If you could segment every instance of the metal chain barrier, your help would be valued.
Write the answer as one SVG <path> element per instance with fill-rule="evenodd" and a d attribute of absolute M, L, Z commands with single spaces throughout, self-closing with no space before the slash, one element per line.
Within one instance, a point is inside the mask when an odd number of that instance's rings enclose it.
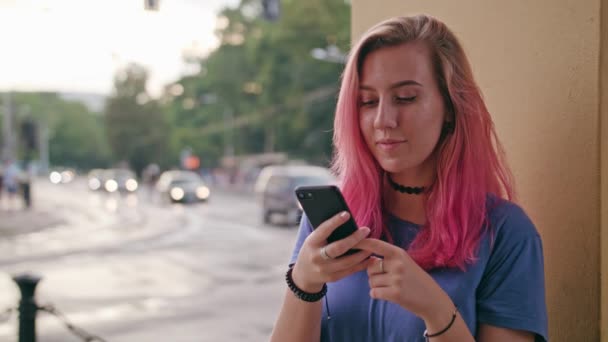
<path fill-rule="evenodd" d="M 15 311 L 18 309 L 16 308 L 9 308 L 1 312 L 0 313 L 0 323 L 2 323 L 6 322 L 11 318 L 13 311 Z"/>
<path fill-rule="evenodd" d="M 89 333 L 83 329 L 76 326 L 68 320 L 64 314 L 59 311 L 52 305 L 45 305 L 47 306 L 38 307 L 38 310 L 46 312 L 58 318 L 65 326 L 68 330 L 81 339 L 86 342 L 96 342 L 94 341 L 103 342 L 108 342 L 100 337 Z"/>

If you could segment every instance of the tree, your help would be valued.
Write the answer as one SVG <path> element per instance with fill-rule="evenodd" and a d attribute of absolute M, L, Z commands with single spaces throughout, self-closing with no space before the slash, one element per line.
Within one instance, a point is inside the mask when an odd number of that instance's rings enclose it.
<path fill-rule="evenodd" d="M 260 17 L 262 9 L 260 0 L 242 0 L 237 8 L 222 10 L 218 20 L 223 24 L 217 32 L 221 45 L 200 62 L 201 72 L 197 75 L 185 77 L 176 83 L 184 90 L 177 94 L 165 93 L 166 106 L 172 124 L 175 128 L 173 141 L 191 146 L 198 152 L 204 152 L 209 159 L 217 160 L 223 153 L 224 146 L 231 135 L 237 154 L 259 153 L 266 151 L 281 151 L 319 163 L 327 162 L 331 156 L 331 133 L 336 96 L 343 65 L 314 59 L 310 54 L 313 49 L 333 45 L 345 52 L 350 42 L 350 5 L 343 0 L 282 1 L 280 19 L 275 22 L 269 22 Z M 232 127 L 235 134 L 226 134 L 225 127 Z M 227 119 L 226 113 L 231 113 L 233 120 Z M 317 93 L 325 94 L 317 97 L 311 95 Z"/>
<path fill-rule="evenodd" d="M 139 174 L 147 164 L 163 162 L 166 157 L 167 146 L 169 139 L 169 128 L 159 104 L 150 98 L 146 90 L 146 86 L 148 75 L 144 68 L 136 64 L 131 64 L 116 74 L 114 83 L 115 87 L 114 92 L 107 102 L 105 112 L 106 130 L 111 149 L 116 159 L 127 162 Z"/>
<path fill-rule="evenodd" d="M 92 112 L 81 103 L 63 99 L 58 94 L 50 92 L 33 92 L 29 93 L 11 93 L 15 117 L 15 129 L 29 121 L 35 125 L 36 137 L 31 141 L 22 135 L 27 133 L 22 129 L 18 132 L 21 136 L 19 153 L 18 158 L 22 159 L 36 156 L 36 151 L 32 150 L 39 141 L 42 130 L 46 130 L 49 138 L 50 161 L 52 165 L 73 167 L 82 169 L 107 166 L 110 162 L 110 152 L 104 132 L 103 121 L 99 113 Z M 29 149 L 24 148 L 26 143 L 32 144 Z M 25 155 L 31 152 L 35 153 L 31 155 Z"/>

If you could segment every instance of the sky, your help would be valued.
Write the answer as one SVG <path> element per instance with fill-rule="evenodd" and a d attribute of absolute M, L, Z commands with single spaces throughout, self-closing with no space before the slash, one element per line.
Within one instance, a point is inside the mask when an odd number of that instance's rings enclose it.
<path fill-rule="evenodd" d="M 150 75 L 148 89 L 152 96 L 158 96 L 165 85 L 176 80 L 184 73 L 193 70 L 183 63 L 182 56 L 185 49 L 200 55 L 207 53 L 218 45 L 214 32 L 216 25 L 216 15 L 221 8 L 238 4 L 239 0 L 160 0 L 159 11 L 145 11 L 143 0 L 0 0 L 0 91 L 48 91 L 96 93 L 106 95 L 112 91 L 112 83 L 115 70 L 131 62 L 137 62 L 148 68 Z"/>

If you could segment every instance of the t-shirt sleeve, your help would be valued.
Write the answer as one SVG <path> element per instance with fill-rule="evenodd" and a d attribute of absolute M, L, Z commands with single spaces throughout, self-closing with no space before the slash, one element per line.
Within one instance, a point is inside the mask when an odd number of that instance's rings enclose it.
<path fill-rule="evenodd" d="M 477 307 L 479 323 L 500 327 L 531 332 L 537 335 L 534 341 L 548 341 L 548 328 L 545 296 L 544 263 L 542 244 L 541 240 L 533 224 L 522 209 L 512 204 L 507 210 L 503 222 L 495 231 L 494 242 L 484 274 L 477 290 Z"/>
<path fill-rule="evenodd" d="M 298 232 L 294 249 L 290 260 L 289 265 L 294 265 L 298 257 L 300 250 L 304 242 L 308 236 L 313 230 L 312 226 L 306 216 L 307 215 L 303 215 L 300 224 Z"/>

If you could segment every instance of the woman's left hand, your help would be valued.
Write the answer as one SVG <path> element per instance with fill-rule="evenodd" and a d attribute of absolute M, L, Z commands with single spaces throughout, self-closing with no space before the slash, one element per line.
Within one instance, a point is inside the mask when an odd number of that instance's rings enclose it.
<path fill-rule="evenodd" d="M 404 249 L 381 240 L 368 238 L 361 241 L 354 248 L 365 250 L 384 258 L 371 256 L 368 262 L 367 271 L 369 277 L 370 293 L 371 298 L 386 300 L 397 304 L 425 320 L 445 310 L 446 306 L 453 305 L 448 296 L 428 273 L 416 264 Z"/>

